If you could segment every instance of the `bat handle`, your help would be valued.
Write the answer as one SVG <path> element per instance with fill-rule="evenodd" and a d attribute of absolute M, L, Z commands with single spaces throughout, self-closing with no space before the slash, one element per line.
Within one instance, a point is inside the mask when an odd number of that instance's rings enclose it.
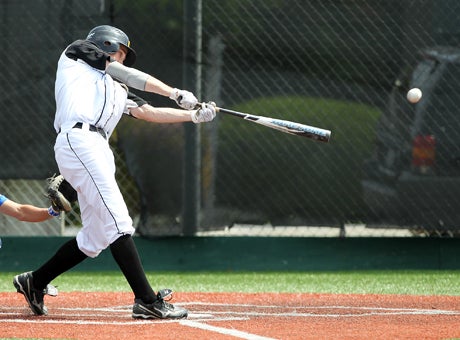
<path fill-rule="evenodd" d="M 194 109 L 199 109 L 204 105 L 209 103 L 211 102 L 204 103 L 206 102 L 198 102 L 195 107 Z M 217 112 L 220 108 L 215 105 L 214 106 L 216 109 Z"/>
<path fill-rule="evenodd" d="M 245 113 L 240 112 L 228 109 L 226 109 L 215 106 L 215 108 L 216 112 L 220 112 L 228 114 L 242 118 L 253 116 L 255 117 L 256 116 Z M 202 102 L 202 103 L 199 102 L 195 107 L 195 109 L 200 109 L 205 103 Z"/>

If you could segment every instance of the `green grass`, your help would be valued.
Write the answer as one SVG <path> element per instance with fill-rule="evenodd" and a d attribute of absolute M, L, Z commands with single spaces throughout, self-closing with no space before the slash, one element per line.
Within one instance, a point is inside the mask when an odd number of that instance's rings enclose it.
<path fill-rule="evenodd" d="M 198 292 L 245 292 L 252 293 L 275 292 L 303 293 L 378 294 L 440 295 L 448 295 L 455 296 L 460 295 L 460 271 L 372 271 L 340 272 L 257 272 L 253 273 L 243 272 L 194 272 L 186 273 L 170 272 L 148 273 L 148 277 L 154 289 L 171 288 L 177 291 Z M 63 292 L 78 291 L 130 291 L 130 288 L 120 272 L 76 272 L 71 271 L 62 275 L 52 282 Z M 13 291 L 12 278 L 17 273 L 0 273 L 0 291 Z"/>

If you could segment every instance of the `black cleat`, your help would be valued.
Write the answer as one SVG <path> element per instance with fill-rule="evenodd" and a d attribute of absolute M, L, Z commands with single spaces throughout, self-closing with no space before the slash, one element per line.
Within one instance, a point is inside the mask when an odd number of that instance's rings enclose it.
<path fill-rule="evenodd" d="M 172 297 L 172 290 L 168 289 L 162 289 L 157 294 L 157 300 L 152 303 L 148 304 L 144 303 L 141 299 L 135 299 L 133 309 L 132 317 L 136 319 L 148 319 L 152 318 L 165 319 L 180 319 L 188 317 L 188 311 L 187 309 L 175 306 L 165 301 L 165 297 L 169 297 L 169 301 Z"/>
<path fill-rule="evenodd" d="M 23 294 L 30 307 L 32 311 L 35 315 L 47 315 L 48 311 L 43 301 L 45 293 L 52 296 L 57 296 L 57 289 L 51 285 L 47 285 L 46 289 L 42 290 L 39 290 L 34 287 L 33 282 L 32 272 L 27 272 L 15 276 L 13 282 L 14 285 L 17 290 L 17 292 Z"/>

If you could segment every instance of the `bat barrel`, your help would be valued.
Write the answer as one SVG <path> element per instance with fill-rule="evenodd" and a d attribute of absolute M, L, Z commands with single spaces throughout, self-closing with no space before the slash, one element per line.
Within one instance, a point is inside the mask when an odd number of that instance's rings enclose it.
<path fill-rule="evenodd" d="M 232 110 L 217 107 L 216 111 L 228 114 L 277 130 L 286 133 L 300 136 L 312 139 L 313 140 L 326 143 L 329 142 L 331 135 L 331 131 L 290 121 L 254 115 Z"/>
<path fill-rule="evenodd" d="M 312 139 L 317 141 L 324 142 L 329 142 L 331 134 L 331 131 L 307 125 L 289 121 L 284 120 L 267 118 L 263 118 L 259 123 L 273 128 L 278 129 L 283 132 L 300 136 Z"/>

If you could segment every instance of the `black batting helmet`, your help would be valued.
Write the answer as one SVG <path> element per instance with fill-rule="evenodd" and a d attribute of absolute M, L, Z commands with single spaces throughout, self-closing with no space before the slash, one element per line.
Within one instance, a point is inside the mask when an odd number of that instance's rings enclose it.
<path fill-rule="evenodd" d="M 125 46 L 128 50 L 126 57 L 124 61 L 124 65 L 128 66 L 132 66 L 135 62 L 136 58 L 136 54 L 134 50 L 130 47 L 130 41 L 127 35 L 121 30 L 115 27 L 107 25 L 102 25 L 93 28 L 88 34 L 86 40 L 90 41 L 95 43 L 99 48 L 108 53 L 114 53 L 118 51 L 121 45 Z"/>

